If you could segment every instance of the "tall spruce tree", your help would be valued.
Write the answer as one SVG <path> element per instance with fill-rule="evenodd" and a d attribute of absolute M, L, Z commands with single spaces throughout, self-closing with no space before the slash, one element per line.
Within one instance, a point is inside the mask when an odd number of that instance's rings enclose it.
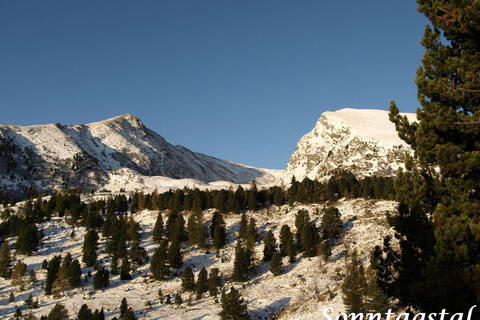
<path fill-rule="evenodd" d="M 10 250 L 9 243 L 6 239 L 2 244 L 2 246 L 0 254 L 0 276 L 6 279 L 8 279 L 10 274 L 10 268 L 12 263 L 11 254 Z"/>
<path fill-rule="evenodd" d="M 53 284 L 55 280 L 59 269 L 61 264 L 61 256 L 58 255 L 53 257 L 48 264 L 47 275 L 45 287 L 45 294 L 49 296 L 52 292 L 52 290 Z"/>
<path fill-rule="evenodd" d="M 97 246 L 98 236 L 96 231 L 92 229 L 90 229 L 86 234 L 84 238 L 83 249 L 83 254 L 82 261 L 89 267 L 94 265 L 97 259 Z"/>
<path fill-rule="evenodd" d="M 390 108 L 390 119 L 395 123 L 398 135 L 414 148 L 416 164 L 406 166 L 407 171 L 400 173 L 395 186 L 399 206 L 398 215 L 391 217 L 390 222 L 395 229 L 400 240 L 400 252 L 396 252 L 387 241 L 382 248 L 376 248 L 377 267 L 380 283 L 387 293 L 398 298 L 401 303 L 428 312 L 445 308 L 450 312 L 463 312 L 480 300 L 480 230 L 478 216 L 480 209 L 480 96 L 480 1 L 417 0 L 418 8 L 431 22 L 425 28 L 422 44 L 425 48 L 425 53 L 417 73 L 416 81 L 421 108 L 417 110 L 418 123 L 411 123 L 401 114 L 393 101 Z M 395 260 L 393 271 L 389 260 Z"/>
<path fill-rule="evenodd" d="M 195 289 L 195 285 L 194 276 L 193 272 L 190 266 L 187 266 L 184 270 L 182 274 L 182 289 L 186 291 L 192 291 Z"/>
<path fill-rule="evenodd" d="M 365 295 L 366 297 L 367 283 L 365 277 L 365 273 L 362 262 L 361 262 L 356 251 L 354 251 L 350 256 L 346 266 L 347 273 L 341 288 L 343 301 L 347 312 L 352 313 L 361 313 L 366 311 Z"/>
<path fill-rule="evenodd" d="M 153 241 L 156 243 L 160 243 L 164 235 L 165 230 L 164 229 L 164 224 L 161 212 L 159 212 L 154 226 L 153 235 Z"/>
<path fill-rule="evenodd" d="M 270 230 L 269 230 L 266 235 L 263 242 L 264 242 L 263 260 L 266 261 L 270 261 L 275 253 L 277 252 L 277 246 L 275 237 L 272 231 Z"/>
<path fill-rule="evenodd" d="M 155 251 L 151 260 L 150 267 L 154 279 L 159 280 L 163 280 L 169 276 L 169 270 L 167 264 L 167 247 L 168 245 L 167 240 L 162 240 L 159 247 Z"/>
<path fill-rule="evenodd" d="M 272 257 L 270 264 L 270 273 L 271 271 L 274 276 L 277 276 L 283 273 L 284 269 L 281 255 L 279 253 L 275 252 Z"/>
<path fill-rule="evenodd" d="M 199 273 L 197 278 L 197 282 L 195 288 L 197 296 L 197 298 L 201 298 L 202 295 L 208 291 L 208 274 L 206 269 L 204 268 L 202 268 Z"/>
<path fill-rule="evenodd" d="M 235 281 L 243 282 L 248 280 L 249 273 L 251 266 L 252 262 L 252 258 L 250 250 L 246 248 L 241 240 L 238 240 L 235 249 L 234 268 L 232 276 L 232 279 Z"/>

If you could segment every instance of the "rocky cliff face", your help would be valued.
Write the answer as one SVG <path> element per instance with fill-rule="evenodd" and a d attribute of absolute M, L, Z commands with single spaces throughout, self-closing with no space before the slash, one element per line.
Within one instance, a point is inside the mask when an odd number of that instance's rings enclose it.
<path fill-rule="evenodd" d="M 294 175 L 299 182 L 306 177 L 313 179 L 323 179 L 328 177 L 337 170 L 349 170 L 358 177 L 371 175 L 390 176 L 395 174 L 399 167 L 403 167 L 405 153 L 412 153 L 411 148 L 398 138 L 394 124 L 388 120 L 388 111 L 352 109 L 347 108 L 333 112 L 325 112 L 319 119 L 311 132 L 302 137 L 298 143 L 295 151 L 289 160 L 283 180 L 287 184 Z M 415 121 L 416 114 L 406 114 L 410 121 Z"/>
<path fill-rule="evenodd" d="M 191 151 L 185 147 L 172 145 L 153 131 L 145 127 L 141 121 L 133 115 L 127 114 L 91 124 L 68 125 L 56 124 L 25 126 L 0 125 L 0 188 L 4 190 L 21 190 L 25 188 L 32 187 L 42 190 L 60 189 L 81 186 L 88 188 L 98 188 L 108 183 L 113 175 L 119 175 L 126 171 L 147 177 L 158 176 L 176 179 L 189 178 L 204 182 L 221 181 L 236 183 L 247 183 L 252 180 L 274 180 L 267 170 L 254 168 L 219 159 Z"/>

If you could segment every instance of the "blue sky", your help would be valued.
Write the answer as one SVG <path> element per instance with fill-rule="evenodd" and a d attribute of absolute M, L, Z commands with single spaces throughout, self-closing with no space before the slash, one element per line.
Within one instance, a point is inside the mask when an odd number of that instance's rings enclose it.
<path fill-rule="evenodd" d="M 58 122 L 70 124 L 92 122 L 125 113 L 132 113 L 170 142 L 217 157 L 261 167 L 283 169 L 301 136 L 311 129 L 322 112 L 346 107 L 386 109 L 393 98 L 402 112 L 414 112 L 418 106 L 414 76 L 423 52 L 420 42 L 427 21 L 416 9 L 416 1 L 384 0 L 354 1 L 211 0 L 159 1 L 63 1 L 12 1 L 0 0 L 0 99 L 1 123 L 25 125 Z"/>

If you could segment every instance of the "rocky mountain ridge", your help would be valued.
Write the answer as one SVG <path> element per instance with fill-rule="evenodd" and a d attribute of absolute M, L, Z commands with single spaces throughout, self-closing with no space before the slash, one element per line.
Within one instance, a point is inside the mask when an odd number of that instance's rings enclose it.
<path fill-rule="evenodd" d="M 184 147 L 171 145 L 162 137 L 148 128 L 135 116 L 128 114 L 94 123 L 72 125 L 54 124 L 27 126 L 0 125 L 0 179 L 3 190 L 22 190 L 33 187 L 39 190 L 63 189 L 80 186 L 90 189 L 103 187 L 111 181 L 113 176 L 127 172 L 139 177 L 155 177 L 175 179 L 191 179 L 205 183 L 216 181 L 224 181 L 232 183 L 248 183 L 252 180 L 267 181 L 274 180 L 273 171 L 259 169 L 194 152 Z"/>

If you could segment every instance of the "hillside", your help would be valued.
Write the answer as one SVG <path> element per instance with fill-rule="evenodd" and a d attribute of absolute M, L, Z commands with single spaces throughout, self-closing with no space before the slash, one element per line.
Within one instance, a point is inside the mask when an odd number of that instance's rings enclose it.
<path fill-rule="evenodd" d="M 278 319 L 316 319 L 324 307 L 334 307 L 335 313 L 344 311 L 340 288 L 345 272 L 345 250 L 357 249 L 362 257 L 367 258 L 373 246 L 381 243 L 384 236 L 390 233 L 385 220 L 385 212 L 395 211 L 396 203 L 389 201 L 355 199 L 340 201 L 334 204 L 340 211 L 343 222 L 343 231 L 337 239 L 330 259 L 326 263 L 319 257 L 308 258 L 298 253 L 295 262 L 290 263 L 284 258 L 285 272 L 276 278 L 269 270 L 269 263 L 261 261 L 263 254 L 262 240 L 268 230 L 272 230 L 278 241 L 280 228 L 285 223 L 295 230 L 295 216 L 300 209 L 309 210 L 311 219 L 319 226 L 324 204 L 273 207 L 255 212 L 247 212 L 247 216 L 255 218 L 260 234 L 260 240 L 255 247 L 255 269 L 248 282 L 240 283 L 229 281 L 232 274 L 235 242 L 237 238 L 240 215 L 231 214 L 225 215 L 227 231 L 227 245 L 217 257 L 214 251 L 206 254 L 194 246 L 183 246 L 184 264 L 166 281 L 152 281 L 148 263 L 137 268 L 131 281 L 121 281 L 118 276 L 111 276 L 109 287 L 101 290 L 93 290 L 91 276 L 80 288 L 67 290 L 64 296 L 58 297 L 44 295 L 42 282 L 46 279 L 46 271 L 40 268 L 44 259 L 50 260 L 54 255 L 70 253 L 81 261 L 83 238 L 85 234 L 85 227 L 75 227 L 75 238 L 70 238 L 72 227 L 62 218 L 56 218 L 38 225 L 45 233 L 40 249 L 31 256 L 17 254 L 16 258 L 25 262 L 28 271 L 35 270 L 37 279 L 34 285 L 28 284 L 23 292 L 11 286 L 10 280 L 0 279 L 0 318 L 11 318 L 18 305 L 26 315 L 30 311 L 37 317 L 47 314 L 57 302 L 65 304 L 72 319 L 84 302 L 92 309 L 104 307 L 106 319 L 118 318 L 121 299 L 125 297 L 139 319 L 219 319 L 220 305 L 207 294 L 197 301 L 193 295 L 190 307 L 187 303 L 190 295 L 182 292 L 183 303 L 179 306 L 171 304 L 160 303 L 157 292 L 161 288 L 164 295 L 173 295 L 182 290 L 179 275 L 186 266 L 191 266 L 196 276 L 203 266 L 209 271 L 214 267 L 218 268 L 225 281 L 222 286 L 227 289 L 233 286 L 240 290 L 247 304 L 252 319 L 270 319 L 275 315 L 280 315 Z M 132 215 L 141 228 L 141 246 L 146 249 L 151 260 L 154 249 L 158 246 L 152 242 L 152 230 L 158 212 L 145 210 Z M 110 259 L 105 252 L 105 238 L 99 237 L 99 260 L 110 269 Z M 39 300 L 39 309 L 25 310 L 23 302 L 30 294 Z M 95 273 L 92 267 L 88 268 L 82 263 L 82 280 L 88 272 Z M 204 221 L 211 219 L 213 211 L 209 210 L 204 213 Z M 11 291 L 15 291 L 15 302 L 9 302 L 8 298 Z M 16 238 L 8 238 L 13 248 Z"/>

